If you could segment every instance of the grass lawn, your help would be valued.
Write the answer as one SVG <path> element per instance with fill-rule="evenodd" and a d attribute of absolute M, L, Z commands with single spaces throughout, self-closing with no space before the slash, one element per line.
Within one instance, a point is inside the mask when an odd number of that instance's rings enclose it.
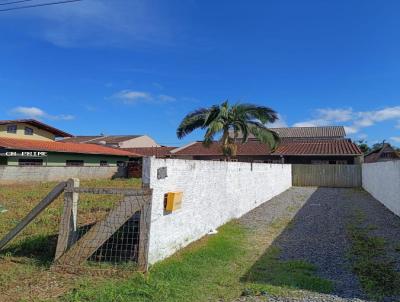
<path fill-rule="evenodd" d="M 61 196 L 42 213 L 0 253 L 0 302 L 4 296 L 9 301 L 19 301 L 23 299 L 40 301 L 46 298 L 58 296 L 74 286 L 83 276 L 75 277 L 54 273 L 49 271 L 54 256 L 60 217 L 62 209 L 63 196 Z M 23 217 L 47 195 L 56 184 L 52 182 L 39 183 L 8 185 L 0 185 L 0 204 L 8 211 L 0 214 L 0 237 L 2 237 L 18 223 Z M 80 194 L 79 218 L 84 224 L 93 219 L 88 205 L 95 206 L 109 206 L 118 201 L 118 196 Z M 81 181 L 81 186 L 96 187 L 125 187 L 130 188 L 135 187 L 139 188 L 141 184 L 140 180 L 135 179 L 123 180 L 110 180 Z"/>
<path fill-rule="evenodd" d="M 124 280 L 106 280 L 93 284 L 88 280 L 84 280 L 79 287 L 62 297 L 62 301 L 105 301 L 219 301 L 230 301 L 242 295 L 261 295 L 265 293 L 287 296 L 295 296 L 299 294 L 298 290 L 303 289 L 327 293 L 331 292 L 333 287 L 331 282 L 320 278 L 315 275 L 315 267 L 308 263 L 301 261 L 282 261 L 278 260 L 279 250 L 268 246 L 273 240 L 288 224 L 290 220 L 282 219 L 272 224 L 267 234 L 256 233 L 240 225 L 237 221 L 233 221 L 220 228 L 218 234 L 198 241 L 168 259 L 153 266 L 147 275 L 135 274 Z M 261 234 L 265 239 L 259 240 Z"/>
<path fill-rule="evenodd" d="M 0 297 L 7 297 L 7 301 L 163 301 L 230 301 L 244 294 L 255 295 L 269 293 L 280 295 L 298 295 L 298 289 L 303 289 L 320 292 L 329 292 L 333 289 L 331 283 L 316 276 L 314 266 L 302 261 L 279 261 L 279 249 L 269 246 L 285 227 L 290 227 L 290 219 L 282 218 L 275 221 L 266 229 L 260 232 L 246 227 L 234 220 L 220 228 L 217 235 L 209 236 L 192 244 L 172 257 L 151 267 L 150 272 L 145 275 L 122 269 L 123 273 L 111 276 L 101 274 L 83 273 L 75 276 L 49 270 L 54 253 L 62 200 L 61 198 L 49 208 L 8 247 L 6 251 L 0 253 Z M 33 185 L 0 186 L 0 202 L 8 211 L 0 215 L 0 237 L 13 227 L 54 185 L 53 183 Z M 130 180 L 82 182 L 81 186 L 114 187 L 125 187 L 140 186 L 139 182 Z M 86 205 L 101 204 L 106 200 L 110 203 L 110 196 L 91 196 L 81 196 Z M 88 205 L 82 209 L 91 209 Z M 90 215 L 89 211 L 81 215 Z M 298 209 L 288 209 L 293 212 Z"/>

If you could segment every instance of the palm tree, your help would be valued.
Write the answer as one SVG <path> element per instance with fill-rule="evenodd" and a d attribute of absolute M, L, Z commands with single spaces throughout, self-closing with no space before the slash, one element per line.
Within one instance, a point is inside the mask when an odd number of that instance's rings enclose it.
<path fill-rule="evenodd" d="M 236 156 L 238 136 L 240 132 L 242 134 L 241 141 L 243 143 L 247 142 L 249 135 L 252 134 L 263 143 L 267 144 L 273 151 L 279 142 L 279 138 L 276 132 L 272 131 L 265 126 L 267 122 L 271 123 L 277 120 L 278 116 L 276 112 L 268 107 L 245 103 L 243 104 L 239 103 L 231 105 L 226 101 L 219 105 L 214 105 L 209 108 L 200 108 L 186 115 L 177 129 L 177 137 L 181 139 L 196 129 L 206 129 L 203 142 L 204 146 L 209 147 L 213 142 L 216 135 L 221 134 L 222 152 L 227 159 L 232 156 Z"/>

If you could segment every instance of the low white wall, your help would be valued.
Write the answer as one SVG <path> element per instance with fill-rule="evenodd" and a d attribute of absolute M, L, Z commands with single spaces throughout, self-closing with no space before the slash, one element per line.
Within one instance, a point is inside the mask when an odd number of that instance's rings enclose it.
<path fill-rule="evenodd" d="M 261 204 L 291 187 L 292 180 L 291 165 L 271 164 L 256 163 L 258 164 L 229 162 L 168 159 L 157 159 L 153 157 L 143 159 L 143 183 L 149 185 L 153 189 L 149 252 L 149 263 L 154 263 L 169 256 L 181 248 L 198 239 L 232 219 L 239 217 Z M 164 194 L 173 191 L 183 191 L 183 197 L 182 208 L 170 214 L 164 213 Z M 168 176 L 164 179 L 157 179 L 157 168 L 166 167 Z"/>
<path fill-rule="evenodd" d="M 400 161 L 389 161 L 387 162 L 368 163 L 362 165 L 362 178 L 363 188 L 394 213 L 400 217 Z"/>
<path fill-rule="evenodd" d="M 57 181 L 62 181 L 70 178 L 91 179 L 107 179 L 115 177 L 122 177 L 127 173 L 124 167 L 71 167 L 32 166 L 0 166 L 0 183 L 5 184 L 11 183 L 28 182 Z"/>

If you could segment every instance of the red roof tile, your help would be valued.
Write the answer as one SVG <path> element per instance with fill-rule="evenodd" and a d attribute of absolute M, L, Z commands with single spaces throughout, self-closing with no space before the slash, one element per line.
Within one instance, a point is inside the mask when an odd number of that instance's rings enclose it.
<path fill-rule="evenodd" d="M 302 141 L 286 142 L 278 146 L 278 147 L 273 154 L 276 155 L 361 155 L 362 153 L 358 146 L 349 140 L 345 139 L 338 140 Z"/>
<path fill-rule="evenodd" d="M 346 139 L 335 139 L 331 140 L 290 141 L 281 143 L 275 151 L 276 152 L 271 153 L 268 147 L 260 142 L 255 140 L 250 140 L 244 144 L 238 143 L 237 155 L 241 156 L 246 155 L 292 155 L 296 156 L 309 155 L 361 155 L 362 153 L 357 145 Z M 171 153 L 175 155 L 201 156 L 222 155 L 221 144 L 218 142 L 213 143 L 209 148 L 204 147 L 201 142 L 196 142 L 184 147 L 180 148 L 175 152 Z"/>
<path fill-rule="evenodd" d="M 0 137 L 0 147 L 9 149 L 22 150 L 42 151 L 59 152 L 69 153 L 90 154 L 114 155 L 119 156 L 129 156 L 133 157 L 139 155 L 123 150 L 92 144 L 68 143 L 56 142 L 52 141 L 32 140 L 24 139 L 6 138 Z"/>
<path fill-rule="evenodd" d="M 159 147 L 152 147 L 132 148 L 121 148 L 124 150 L 138 154 L 144 156 L 148 156 L 165 157 L 169 155 L 170 155 L 170 151 L 176 149 L 176 147 L 173 147 L 161 146 Z"/>

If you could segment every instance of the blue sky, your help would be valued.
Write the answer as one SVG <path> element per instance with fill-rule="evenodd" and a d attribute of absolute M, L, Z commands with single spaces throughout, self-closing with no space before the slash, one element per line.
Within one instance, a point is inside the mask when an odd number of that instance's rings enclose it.
<path fill-rule="evenodd" d="M 201 138 L 201 130 L 180 141 L 176 138 L 175 129 L 184 115 L 197 107 L 208 106 L 224 100 L 250 102 L 269 106 L 279 112 L 281 118 L 277 126 L 345 125 L 349 136 L 355 139 L 364 138 L 371 144 L 385 139 L 400 146 L 400 32 L 400 1 L 275 1 L 147 0 L 85 0 L 75 3 L 0 13 L 0 88 L 1 119 L 33 117 L 77 135 L 90 134 L 148 134 L 164 145 L 178 145 Z M 34 0 L 37 4 L 49 0 Z"/>

